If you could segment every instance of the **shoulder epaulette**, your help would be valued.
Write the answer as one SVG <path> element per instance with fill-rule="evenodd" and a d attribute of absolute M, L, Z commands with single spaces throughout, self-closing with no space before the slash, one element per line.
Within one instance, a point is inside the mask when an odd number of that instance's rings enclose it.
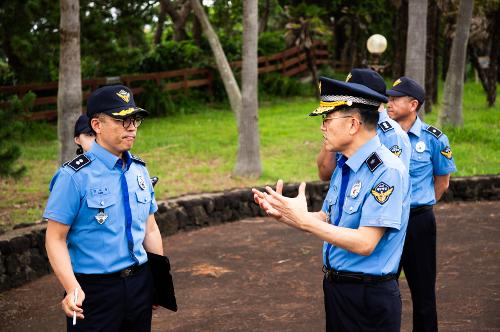
<path fill-rule="evenodd" d="M 388 122 L 390 121 L 382 121 L 384 122 L 380 122 L 378 125 L 384 133 L 390 130 L 392 130 L 394 129 L 392 125 Z"/>
<path fill-rule="evenodd" d="M 380 165 L 383 163 L 379 156 L 374 152 L 373 152 L 365 161 L 367 165 L 371 172 L 374 172 L 378 167 Z"/>
<path fill-rule="evenodd" d="M 72 160 L 63 164 L 63 166 L 68 166 L 74 170 L 76 172 L 80 170 L 82 168 L 90 163 L 91 161 L 88 157 L 83 154 L 77 156 Z"/>
<path fill-rule="evenodd" d="M 142 164 L 144 166 L 146 166 L 146 162 L 137 156 L 136 156 L 132 154 L 130 154 L 131 159 L 136 162 Z"/>
<path fill-rule="evenodd" d="M 435 137 L 438 138 L 442 135 L 442 131 L 432 126 L 428 126 L 425 130 L 431 134 Z"/>

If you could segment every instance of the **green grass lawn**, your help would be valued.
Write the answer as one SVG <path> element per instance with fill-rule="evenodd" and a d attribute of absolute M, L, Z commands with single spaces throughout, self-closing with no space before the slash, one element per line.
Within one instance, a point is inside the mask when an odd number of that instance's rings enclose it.
<path fill-rule="evenodd" d="M 158 176 L 160 180 L 156 188 L 157 199 L 162 200 L 187 193 L 217 191 L 232 188 L 275 183 L 278 178 L 291 182 L 317 180 L 315 159 L 321 145 L 320 118 L 306 115 L 318 105 L 314 98 L 297 97 L 284 99 L 278 98 L 260 103 L 259 120 L 263 174 L 259 180 L 237 179 L 230 177 L 235 163 L 237 147 L 237 133 L 234 115 L 221 105 L 200 105 L 200 110 L 194 113 L 161 118 L 147 119 L 139 129 L 137 140 L 132 152 L 147 161 L 150 174 Z M 48 194 L 48 183 L 58 166 L 56 161 L 58 148 L 55 124 L 30 124 L 30 134 L 23 141 L 21 163 L 28 167 L 27 176 L 17 182 L 10 180 L 0 180 L 0 229 L 7 229 L 18 223 L 32 222 L 40 219 Z M 458 170 L 455 176 L 500 173 L 500 106 L 487 109 L 484 94 L 479 84 L 467 83 L 464 97 L 464 112 L 465 124 L 463 128 L 443 128 L 449 138 Z M 440 106 L 436 105 L 425 121 L 435 125 Z"/>

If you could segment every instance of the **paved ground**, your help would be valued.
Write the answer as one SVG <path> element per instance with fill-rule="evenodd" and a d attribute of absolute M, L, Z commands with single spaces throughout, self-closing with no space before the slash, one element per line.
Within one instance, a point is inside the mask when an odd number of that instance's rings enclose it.
<path fill-rule="evenodd" d="M 164 238 L 164 245 L 172 263 L 179 309 L 176 314 L 161 308 L 154 313 L 153 331 L 320 331 L 324 330 L 323 304 L 321 285 L 321 242 L 310 236 L 266 219 L 250 219 Z M 438 221 L 438 275 L 437 288 L 440 331 L 500 331 L 500 201 L 492 202 L 439 204 L 436 209 Z M 62 289 L 52 274 L 22 287 L 0 294 L 0 331 L 64 331 L 64 318 L 59 308 Z M 403 305 L 403 331 L 411 331 L 411 303 L 406 281 L 401 283 Z"/>

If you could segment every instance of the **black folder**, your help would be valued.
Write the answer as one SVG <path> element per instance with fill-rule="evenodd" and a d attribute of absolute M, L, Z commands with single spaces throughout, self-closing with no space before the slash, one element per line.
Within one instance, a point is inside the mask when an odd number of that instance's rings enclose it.
<path fill-rule="evenodd" d="M 172 277 L 170 271 L 170 264 L 168 257 L 147 252 L 148 259 L 153 278 L 154 286 L 154 293 L 153 304 L 161 306 L 172 311 L 176 312 L 178 308 L 177 306 Z"/>

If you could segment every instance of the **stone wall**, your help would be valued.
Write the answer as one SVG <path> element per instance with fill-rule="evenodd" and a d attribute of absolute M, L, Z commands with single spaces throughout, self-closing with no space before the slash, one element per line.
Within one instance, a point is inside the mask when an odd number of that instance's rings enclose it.
<path fill-rule="evenodd" d="M 159 209 L 155 216 L 163 236 L 174 234 L 180 231 L 186 231 L 252 217 L 263 216 L 262 212 L 253 201 L 250 189 L 237 189 L 223 192 L 184 196 L 172 199 L 167 202 L 159 202 Z M 51 272 L 45 249 L 45 224 L 41 223 L 33 226 L 17 229 L 0 236 L 0 292 L 23 284 Z M 443 201 L 500 200 L 500 175 L 460 178 L 452 178 L 448 192 L 443 196 Z M 319 210 L 328 188 L 328 182 L 311 182 L 305 187 L 309 210 Z M 289 196 L 296 196 L 298 189 L 298 184 L 287 184 L 284 189 L 284 195 Z"/>

